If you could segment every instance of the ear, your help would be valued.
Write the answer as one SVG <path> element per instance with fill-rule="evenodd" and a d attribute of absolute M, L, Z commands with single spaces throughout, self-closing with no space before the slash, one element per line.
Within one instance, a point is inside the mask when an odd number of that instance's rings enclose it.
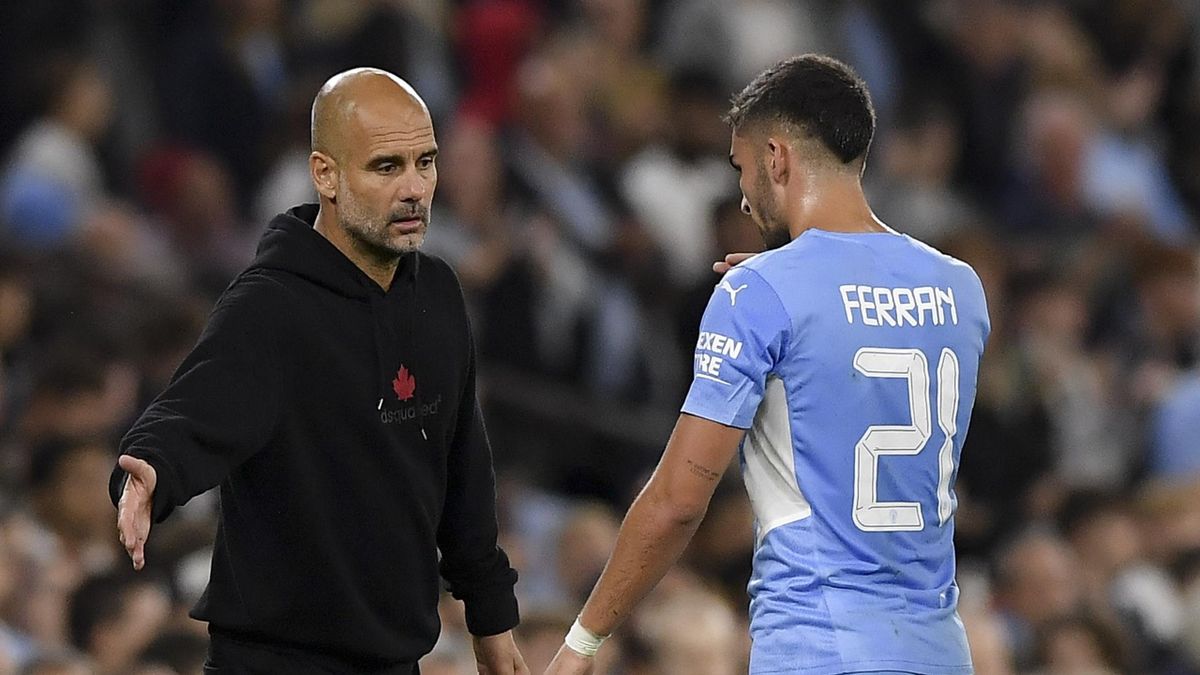
<path fill-rule="evenodd" d="M 310 154 L 309 160 L 311 180 L 318 194 L 331 201 L 336 201 L 336 193 L 338 181 L 336 162 L 329 156 L 319 151 L 315 151 Z"/>
<path fill-rule="evenodd" d="M 782 139 L 775 137 L 769 137 L 767 142 L 769 157 L 767 164 L 767 170 L 772 182 L 779 184 L 786 184 L 789 176 L 789 164 L 791 149 Z"/>

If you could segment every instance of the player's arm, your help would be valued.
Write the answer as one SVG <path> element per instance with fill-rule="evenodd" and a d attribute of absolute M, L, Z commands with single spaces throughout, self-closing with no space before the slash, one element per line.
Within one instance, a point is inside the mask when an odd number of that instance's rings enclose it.
<path fill-rule="evenodd" d="M 684 413 L 680 416 L 660 461 L 650 480 L 633 503 L 621 527 L 614 550 L 598 582 L 585 605 L 579 619 L 580 625 L 595 635 L 606 636 L 613 632 L 677 561 L 691 539 L 704 516 L 718 481 L 735 456 L 745 431 Z"/>
<path fill-rule="evenodd" d="M 676 562 L 702 520 L 718 480 L 729 465 L 754 417 L 764 394 L 767 378 L 780 362 L 790 333 L 790 319 L 774 289 L 757 272 L 743 267 L 730 270 L 715 289 L 702 320 L 694 358 L 695 376 L 676 426 L 656 470 L 626 516 L 612 554 L 601 577 L 548 672 L 554 675 L 581 675 L 590 672 L 598 638 L 612 633 Z"/>

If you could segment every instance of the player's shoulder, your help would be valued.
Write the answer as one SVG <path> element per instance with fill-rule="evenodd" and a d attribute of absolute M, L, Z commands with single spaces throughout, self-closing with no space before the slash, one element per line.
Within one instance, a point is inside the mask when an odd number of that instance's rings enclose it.
<path fill-rule="evenodd" d="M 796 239 L 783 246 L 759 253 L 728 271 L 718 283 L 715 293 L 720 294 L 722 290 L 740 298 L 746 298 L 746 304 L 766 309 L 772 312 L 782 309 L 782 315 L 792 316 L 806 304 L 806 299 L 811 292 L 812 284 L 806 282 L 812 272 L 814 258 L 804 252 L 807 247 Z"/>
<path fill-rule="evenodd" d="M 908 235 L 904 235 L 911 245 L 915 253 L 924 257 L 932 264 L 944 268 L 949 275 L 973 286 L 982 294 L 982 283 L 977 273 L 971 265 L 962 260 L 944 252 L 928 243 Z"/>
<path fill-rule="evenodd" d="M 944 252 L 932 245 L 919 239 L 906 235 L 902 235 L 909 241 L 916 250 L 925 254 L 951 267 L 958 268 L 969 271 L 974 274 L 973 268 L 967 263 L 951 255 Z"/>

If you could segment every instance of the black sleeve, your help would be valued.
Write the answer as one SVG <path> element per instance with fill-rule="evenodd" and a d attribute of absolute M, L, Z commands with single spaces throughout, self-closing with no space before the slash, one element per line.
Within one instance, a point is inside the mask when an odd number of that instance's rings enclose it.
<path fill-rule="evenodd" d="M 242 277 L 225 292 L 213 311 L 199 341 L 174 374 L 168 386 L 143 413 L 121 441 L 120 451 L 148 462 L 158 474 L 153 501 L 153 522 L 161 522 L 178 506 L 220 483 L 230 471 L 266 444 L 275 425 L 280 405 L 280 389 L 285 379 L 279 352 L 282 346 L 278 289 L 275 282 L 254 275 Z M 116 505 L 123 488 L 126 473 L 118 467 L 112 473 L 109 484 L 110 496 Z"/>
<path fill-rule="evenodd" d="M 513 588 L 518 577 L 507 556 L 497 543 L 498 532 L 495 483 L 491 452 L 476 395 L 474 344 L 468 339 L 469 350 L 467 379 L 459 405 L 458 422 L 448 459 L 448 483 L 443 513 L 437 536 L 441 556 L 440 571 L 454 597 L 464 601 L 467 627 L 474 636 L 485 636 L 498 634 L 514 628 L 519 622 L 517 603 Z"/>

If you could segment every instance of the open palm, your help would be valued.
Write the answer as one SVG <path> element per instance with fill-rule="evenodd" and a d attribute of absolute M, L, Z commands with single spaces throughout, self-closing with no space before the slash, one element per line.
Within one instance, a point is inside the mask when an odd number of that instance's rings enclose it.
<path fill-rule="evenodd" d="M 120 540 L 131 557 L 135 570 L 141 570 L 145 563 L 144 546 L 150 532 L 154 489 L 155 490 L 157 479 L 156 470 L 147 462 L 128 455 L 122 455 L 118 461 L 120 468 L 129 474 L 118 504 L 117 524 Z"/>

